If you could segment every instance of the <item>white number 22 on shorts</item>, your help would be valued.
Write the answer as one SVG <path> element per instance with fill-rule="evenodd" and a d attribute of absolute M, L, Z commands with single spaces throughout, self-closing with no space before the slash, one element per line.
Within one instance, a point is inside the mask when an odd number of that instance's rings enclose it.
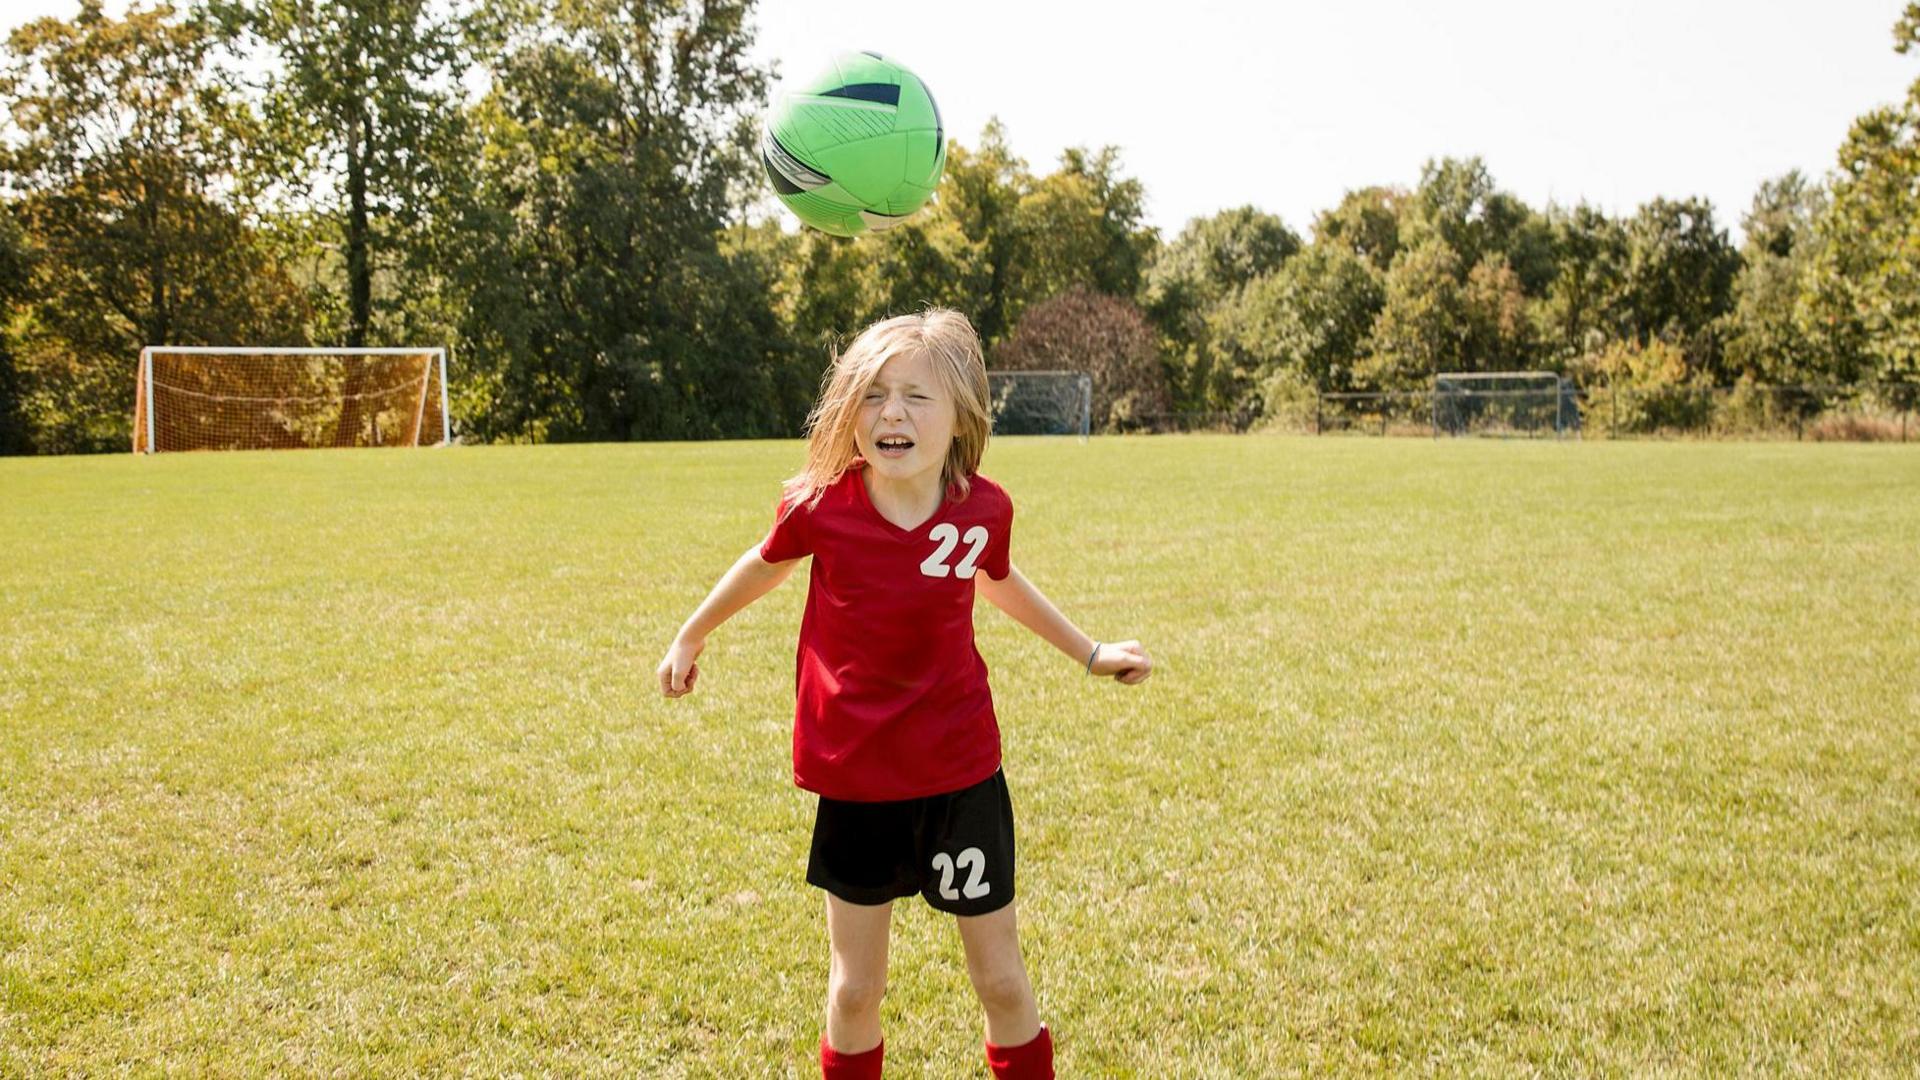
<path fill-rule="evenodd" d="M 961 852 L 956 859 L 944 852 L 936 854 L 932 861 L 933 867 L 941 872 L 940 895 L 946 900 L 975 899 L 988 895 L 991 890 L 990 884 L 982 880 L 985 869 L 985 854 L 977 847 L 969 847 Z M 953 887 L 956 866 L 963 870 L 970 870 L 969 878 L 960 891 L 955 891 Z"/>

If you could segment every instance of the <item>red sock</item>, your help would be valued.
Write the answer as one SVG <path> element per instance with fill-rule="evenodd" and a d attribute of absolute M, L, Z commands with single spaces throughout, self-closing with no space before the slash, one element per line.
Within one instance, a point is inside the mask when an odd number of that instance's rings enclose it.
<path fill-rule="evenodd" d="M 844 1054 L 832 1049 L 823 1033 L 820 1046 L 822 1075 L 824 1080 L 880 1080 L 885 1040 L 871 1050 L 857 1054 Z"/>
<path fill-rule="evenodd" d="M 986 1042 L 986 1054 L 990 1068 L 996 1080 L 1054 1080 L 1051 1036 L 1044 1024 L 1035 1038 L 1024 1044 L 1013 1047 L 1002 1047 Z"/>

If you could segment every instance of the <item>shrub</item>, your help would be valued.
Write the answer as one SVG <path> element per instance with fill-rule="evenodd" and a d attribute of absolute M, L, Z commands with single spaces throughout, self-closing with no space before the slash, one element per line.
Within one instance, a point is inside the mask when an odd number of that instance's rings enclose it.
<path fill-rule="evenodd" d="M 993 350 L 990 367 L 996 370 L 1064 370 L 1086 372 L 1092 376 L 1091 426 L 1097 430 L 1135 430 L 1148 427 L 1171 410 L 1171 397 L 1159 355 L 1155 331 L 1133 303 L 1076 286 L 1026 310 L 1011 337 Z"/>

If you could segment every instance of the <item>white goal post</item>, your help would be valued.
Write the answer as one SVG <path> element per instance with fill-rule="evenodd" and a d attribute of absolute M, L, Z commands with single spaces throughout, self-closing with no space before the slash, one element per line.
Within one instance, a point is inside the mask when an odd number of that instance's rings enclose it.
<path fill-rule="evenodd" d="M 138 370 L 132 449 L 137 454 L 163 451 L 445 445 L 452 441 L 447 404 L 446 347 L 330 348 L 326 347 L 150 346 L 142 349 Z"/>
<path fill-rule="evenodd" d="M 1580 426 L 1579 404 L 1574 383 L 1558 373 L 1549 371 L 1498 371 L 1490 372 L 1443 372 L 1435 373 L 1431 401 L 1433 430 L 1436 435 L 1552 435 L 1560 438 L 1578 434 Z"/>

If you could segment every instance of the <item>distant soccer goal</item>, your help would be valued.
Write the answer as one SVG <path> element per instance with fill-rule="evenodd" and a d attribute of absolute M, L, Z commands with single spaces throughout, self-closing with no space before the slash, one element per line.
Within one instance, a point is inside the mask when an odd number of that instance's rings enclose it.
<path fill-rule="evenodd" d="M 1573 382 L 1554 372 L 1520 371 L 1510 372 L 1436 373 L 1432 397 L 1432 423 L 1436 435 L 1512 435 L 1565 437 L 1579 434 L 1580 416 Z"/>
<path fill-rule="evenodd" d="M 143 349 L 138 367 L 133 452 L 443 445 L 450 442 L 445 348 L 285 348 L 186 346 L 153 346 Z"/>
<path fill-rule="evenodd" d="M 1088 373 L 1068 371 L 989 371 L 990 406 L 995 434 L 1028 434 L 1077 435 L 1084 441 L 1089 435 L 1091 412 L 1091 377 Z"/>

